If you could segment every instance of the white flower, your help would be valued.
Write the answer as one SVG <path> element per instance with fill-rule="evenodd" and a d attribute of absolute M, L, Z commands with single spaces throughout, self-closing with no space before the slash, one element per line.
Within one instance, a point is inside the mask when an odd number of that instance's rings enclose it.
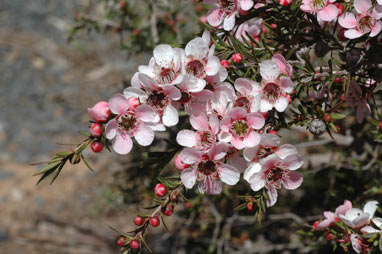
<path fill-rule="evenodd" d="M 368 223 L 370 219 L 372 219 L 376 210 L 378 206 L 378 202 L 376 201 L 371 201 L 367 202 L 362 210 L 358 208 L 353 208 L 349 210 L 343 215 L 340 214 L 339 217 L 345 224 L 352 228 L 358 228 L 363 226 Z"/>

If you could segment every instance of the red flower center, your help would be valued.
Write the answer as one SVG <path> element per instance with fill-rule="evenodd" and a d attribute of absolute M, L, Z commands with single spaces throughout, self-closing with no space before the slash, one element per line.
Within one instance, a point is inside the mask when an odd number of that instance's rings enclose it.
<path fill-rule="evenodd" d="M 214 135 L 209 131 L 198 131 L 198 133 L 200 140 L 200 144 L 204 149 L 208 149 L 209 148 L 213 145 L 214 141 Z"/>
<path fill-rule="evenodd" d="M 193 60 L 189 62 L 186 67 L 186 71 L 187 73 L 192 75 L 197 78 L 201 78 L 203 73 L 204 73 L 204 65 L 198 60 Z"/>
<path fill-rule="evenodd" d="M 281 90 L 279 86 L 277 84 L 273 83 L 267 83 L 263 89 L 263 99 L 264 99 L 268 101 L 273 104 L 275 103 L 280 96 L 281 94 Z"/>
<path fill-rule="evenodd" d="M 283 169 L 278 167 L 274 167 L 274 168 L 266 170 L 265 172 L 266 178 L 267 183 L 278 189 L 281 188 L 281 182 L 288 170 Z"/>
<path fill-rule="evenodd" d="M 121 116 L 118 120 L 118 125 L 120 129 L 128 131 L 132 130 L 135 127 L 137 119 L 136 121 L 136 119 L 133 115 L 129 114 L 128 114 Z"/>
<path fill-rule="evenodd" d="M 206 160 L 208 161 L 203 161 L 198 164 L 198 171 L 201 173 L 206 176 L 216 173 L 217 171 L 216 163 L 210 160 Z"/>
<path fill-rule="evenodd" d="M 160 71 L 159 78 L 160 82 L 165 83 L 170 83 L 175 79 L 176 75 L 175 71 L 173 69 L 167 68 L 162 68 L 161 73 Z"/>
<path fill-rule="evenodd" d="M 148 96 L 147 100 L 147 104 L 159 110 L 163 110 L 166 106 L 168 102 L 168 99 L 166 94 L 162 91 L 154 91 Z"/>

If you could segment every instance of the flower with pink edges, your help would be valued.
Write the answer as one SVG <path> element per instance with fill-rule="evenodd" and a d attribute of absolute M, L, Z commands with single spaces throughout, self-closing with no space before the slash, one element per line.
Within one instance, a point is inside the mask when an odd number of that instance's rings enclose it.
<path fill-rule="evenodd" d="M 370 37 L 374 37 L 380 33 L 382 29 L 382 22 L 378 20 L 380 19 L 380 15 L 375 8 L 372 8 L 372 4 L 370 0 L 354 0 L 354 7 L 357 13 L 356 17 L 352 12 L 347 12 L 340 16 L 338 20 L 339 24 L 343 27 L 347 29 L 344 35 L 346 38 L 353 39 L 358 38 L 368 33 Z"/>
<path fill-rule="evenodd" d="M 359 228 L 369 223 L 370 219 L 372 219 L 376 210 L 378 206 L 378 201 L 369 201 L 364 205 L 363 210 L 362 210 L 358 208 L 352 208 L 346 211 L 347 212 L 343 215 L 341 214 L 338 216 L 345 224 L 354 229 Z"/>
<path fill-rule="evenodd" d="M 169 45 L 165 44 L 162 44 L 155 47 L 153 51 L 153 56 L 150 61 L 148 66 L 143 65 L 139 66 L 139 72 L 145 74 L 154 79 L 157 83 L 161 85 L 170 84 L 178 84 L 183 81 L 183 76 L 181 72 L 181 58 L 183 49 L 177 48 L 173 48 Z"/>
<path fill-rule="evenodd" d="M 244 108 L 238 107 L 229 111 L 228 115 L 223 118 L 221 122 L 221 133 L 219 133 L 219 140 L 225 142 L 229 142 L 237 149 L 242 149 L 246 147 L 253 147 L 259 144 L 261 136 L 256 130 L 260 130 L 265 124 L 265 120 L 262 114 L 256 112 L 248 114 Z"/>
<path fill-rule="evenodd" d="M 261 18 L 254 18 L 245 22 L 238 26 L 237 30 L 234 35 L 236 39 L 237 39 L 243 43 L 244 43 L 243 37 L 244 38 L 248 41 L 251 41 L 248 37 L 248 35 L 252 37 L 253 39 L 259 37 L 262 31 L 262 27 L 263 19 Z"/>
<path fill-rule="evenodd" d="M 362 228 L 361 227 L 361 232 L 365 234 L 382 233 L 382 218 L 377 217 L 372 219 L 371 218 L 372 223 L 378 228 L 372 227 L 374 226 L 369 226 L 369 225 Z"/>
<path fill-rule="evenodd" d="M 108 102 L 102 101 L 98 102 L 91 108 L 88 108 L 88 112 L 92 119 L 98 122 L 105 122 L 110 117 L 111 113 Z"/>
<path fill-rule="evenodd" d="M 260 112 L 266 112 L 274 108 L 279 112 L 284 112 L 287 107 L 289 103 L 288 95 L 293 91 L 295 85 L 290 79 L 289 75 L 292 75 L 292 70 L 281 55 L 277 55 L 272 58 L 272 60 L 267 60 L 260 63 L 260 74 L 262 78 L 262 85 L 261 89 L 254 89 L 254 95 L 258 95 L 261 97 L 260 104 Z"/>
<path fill-rule="evenodd" d="M 350 241 L 352 245 L 353 250 L 357 253 L 366 253 L 368 252 L 363 252 L 363 247 L 361 246 L 365 245 L 363 243 L 363 238 L 356 234 L 351 234 L 350 237 Z"/>
<path fill-rule="evenodd" d="M 202 0 L 206 4 L 214 4 L 214 6 L 208 11 L 207 16 L 207 20 L 210 25 L 215 27 L 219 27 L 223 22 L 223 28 L 227 31 L 231 31 L 235 25 L 236 14 L 240 11 L 247 11 L 251 9 L 254 4 L 252 0 Z"/>
<path fill-rule="evenodd" d="M 124 90 L 124 95 L 128 98 L 134 97 L 139 99 L 141 103 L 146 104 L 154 108 L 161 117 L 162 121 L 165 126 L 173 126 L 177 124 L 179 120 L 178 112 L 176 108 L 172 105 L 172 101 L 176 101 L 181 98 L 181 94 L 178 88 L 172 85 L 167 85 L 159 86 L 155 80 L 145 74 L 139 73 L 138 75 L 138 79 L 136 86 L 140 86 L 139 88 L 135 87 L 129 87 Z"/>
<path fill-rule="evenodd" d="M 345 214 L 348 210 L 352 209 L 352 204 L 350 201 L 346 200 L 345 200 L 343 205 L 338 206 L 336 209 L 334 213 L 330 211 L 326 211 L 323 213 L 325 218 L 324 220 L 320 221 L 317 225 L 315 229 L 320 230 L 324 230 L 329 227 L 335 222 L 337 222 L 341 221 L 339 217 L 339 215 L 345 215 Z"/>
<path fill-rule="evenodd" d="M 338 9 L 334 4 L 335 0 L 303 0 L 302 4 L 300 7 L 301 10 L 305 12 L 313 13 L 317 13 L 317 15 L 318 21 L 325 21 L 329 22 L 334 20 L 337 18 L 339 10 Z"/>
<path fill-rule="evenodd" d="M 216 140 L 216 135 L 219 130 L 219 121 L 216 115 L 211 115 L 207 116 L 204 112 L 198 112 L 200 113 L 195 113 L 190 116 L 190 120 L 191 126 L 197 131 L 187 130 L 182 130 L 178 132 L 176 140 L 180 145 L 193 148 L 199 151 L 208 151 L 215 144 Z"/>
<path fill-rule="evenodd" d="M 303 180 L 303 176 L 299 173 L 295 171 L 303 165 L 304 161 L 300 155 L 294 154 L 290 155 L 283 159 L 275 154 L 271 154 L 265 161 L 260 162 L 261 167 L 257 168 L 257 171 L 252 174 L 247 181 L 250 185 L 253 191 L 258 191 L 265 187 L 267 191 L 269 198 L 267 204 L 269 207 L 274 205 L 276 203 L 278 194 L 277 195 L 277 190 L 284 186 L 285 189 L 292 190 L 297 188 L 301 185 Z"/>
<path fill-rule="evenodd" d="M 235 107 L 241 107 L 245 109 L 249 112 L 258 112 L 260 108 L 261 97 L 259 96 L 261 90 L 260 86 L 257 82 L 247 79 L 243 78 L 239 78 L 235 80 L 234 86 L 236 90 L 238 93 L 235 99 L 234 106 Z"/>
<path fill-rule="evenodd" d="M 240 180 L 240 172 L 233 166 L 223 163 L 222 160 L 227 154 L 229 146 L 224 143 L 218 143 L 210 149 L 207 153 L 204 153 L 192 148 L 185 148 L 180 154 L 182 162 L 190 165 L 187 169 L 183 170 L 180 177 L 182 182 L 186 188 L 191 189 L 198 180 L 198 189 L 201 194 L 219 194 L 222 190 L 222 182 L 223 182 L 229 185 L 234 185 Z"/>
<path fill-rule="evenodd" d="M 159 122 L 159 116 L 153 107 L 144 104 L 139 106 L 131 105 L 126 97 L 120 94 L 116 94 L 110 98 L 109 103 L 110 109 L 112 113 L 118 115 L 108 122 L 105 128 L 106 138 L 112 141 L 112 146 L 115 152 L 119 154 L 128 154 L 130 151 L 133 145 L 131 137 L 134 137 L 138 144 L 143 146 L 147 146 L 151 144 L 154 138 L 154 132 L 146 123 Z"/>
<path fill-rule="evenodd" d="M 288 156 L 293 154 L 298 155 L 297 149 L 293 145 L 289 144 L 284 144 L 280 146 L 280 139 L 277 135 L 271 134 L 262 134 L 261 139 L 259 144 L 253 147 L 249 148 L 245 148 L 243 152 L 244 159 L 250 163 L 244 173 L 244 179 L 248 181 L 252 175 L 260 171 L 261 169 L 261 162 L 267 159 L 268 156 L 275 154 L 282 159 L 286 158 Z"/>

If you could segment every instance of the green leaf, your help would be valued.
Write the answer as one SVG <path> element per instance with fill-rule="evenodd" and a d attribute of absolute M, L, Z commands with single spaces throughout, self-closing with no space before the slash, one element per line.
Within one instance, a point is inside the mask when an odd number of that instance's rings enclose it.
<path fill-rule="evenodd" d="M 92 167 L 91 167 L 89 163 L 81 153 L 81 157 L 83 161 L 90 171 L 94 171 Z"/>
<path fill-rule="evenodd" d="M 233 209 L 236 211 L 240 211 L 246 209 L 247 205 L 248 204 L 244 203 L 240 205 Z"/>
<path fill-rule="evenodd" d="M 168 228 L 162 215 L 160 217 L 163 225 L 167 232 L 170 232 Z"/>
<path fill-rule="evenodd" d="M 346 115 L 341 113 L 331 113 L 331 114 L 332 119 L 339 120 L 337 119 L 342 119 L 346 117 Z"/>
<path fill-rule="evenodd" d="M 130 236 L 122 232 L 121 232 L 113 227 L 109 225 L 108 226 L 110 229 L 118 234 L 123 236 L 130 240 L 134 238 Z"/>
<path fill-rule="evenodd" d="M 163 184 L 169 189 L 174 189 L 180 185 L 181 183 L 179 177 L 158 177 L 158 181 L 159 181 Z"/>
<path fill-rule="evenodd" d="M 153 253 L 149 246 L 148 245 L 145 240 L 144 235 L 142 235 L 141 240 L 142 242 L 150 253 Z"/>
<path fill-rule="evenodd" d="M 379 241 L 379 250 L 382 251 L 382 236 L 381 234 Z"/>
<path fill-rule="evenodd" d="M 54 171 L 61 163 L 61 159 L 60 161 L 54 162 L 49 164 L 39 171 L 32 175 L 34 176 L 41 175 L 39 174 L 44 174 L 50 171 Z"/>

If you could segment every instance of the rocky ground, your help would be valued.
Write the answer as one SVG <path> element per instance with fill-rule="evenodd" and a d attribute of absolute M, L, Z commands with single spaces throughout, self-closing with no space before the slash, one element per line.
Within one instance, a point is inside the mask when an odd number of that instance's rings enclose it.
<path fill-rule="evenodd" d="M 107 207 L 118 204 L 119 198 L 110 192 L 112 162 L 118 160 L 117 156 L 104 152 L 103 156 L 88 155 L 97 171 L 93 174 L 83 166 L 67 167 L 52 187 L 47 183 L 35 186 L 37 178 L 31 176 L 37 168 L 27 164 L 48 159 L 55 151 L 68 149 L 57 145 L 57 143 L 78 143 L 82 137 L 76 133 L 80 130 L 86 130 L 88 118 L 86 108 L 91 106 L 99 100 L 107 98 L 122 88 L 121 80 L 133 73 L 137 65 L 148 61 L 141 56 L 128 61 L 118 47 L 118 38 L 106 37 L 92 35 L 85 40 L 78 41 L 74 44 L 66 44 L 66 28 L 71 24 L 75 11 L 86 4 L 88 0 L 35 0 L 31 1 L 17 0 L 1 0 L 0 6 L 0 181 L 0 253 L 77 253 L 117 253 L 114 236 L 106 225 L 126 225 L 127 216 Z"/>

